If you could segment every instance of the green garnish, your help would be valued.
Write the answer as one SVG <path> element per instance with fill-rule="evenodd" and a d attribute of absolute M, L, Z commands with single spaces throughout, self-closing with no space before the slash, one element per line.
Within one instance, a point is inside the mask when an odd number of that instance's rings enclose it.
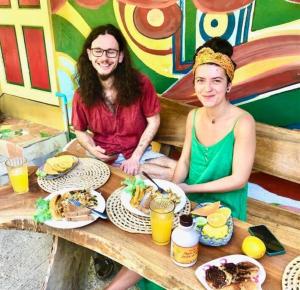
<path fill-rule="evenodd" d="M 39 169 L 36 171 L 36 175 L 39 177 L 44 177 L 48 174 L 44 171 Z"/>
<path fill-rule="evenodd" d="M 38 132 L 40 133 L 40 137 L 45 138 L 53 136 L 52 135 L 46 132 L 42 131 Z"/>
<path fill-rule="evenodd" d="M 46 221 L 46 220 L 50 220 L 52 218 L 51 215 L 49 208 L 49 200 L 44 200 L 46 199 L 38 198 L 35 204 L 36 206 L 36 211 L 34 216 L 34 220 L 38 223 L 42 223 Z"/>
<path fill-rule="evenodd" d="M 132 178 L 126 178 L 123 182 L 122 180 L 122 185 L 126 185 L 125 190 L 125 191 L 133 196 L 134 195 L 136 191 L 136 187 L 137 185 L 141 187 L 139 188 L 145 189 L 146 187 L 144 180 L 134 177 L 130 177 Z"/>

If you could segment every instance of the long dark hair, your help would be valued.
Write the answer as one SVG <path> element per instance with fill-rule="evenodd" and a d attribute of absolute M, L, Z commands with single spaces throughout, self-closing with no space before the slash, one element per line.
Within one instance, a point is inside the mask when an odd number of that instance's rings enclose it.
<path fill-rule="evenodd" d="M 113 73 L 114 77 L 114 82 L 113 84 L 117 92 L 117 99 L 119 104 L 127 106 L 135 102 L 141 95 L 141 91 L 137 69 L 136 71 L 132 65 L 126 41 L 119 29 L 110 24 L 95 27 L 87 38 L 83 46 L 83 48 L 77 63 L 77 73 L 76 77 L 78 81 L 80 95 L 83 101 L 87 106 L 91 106 L 97 103 L 104 101 L 103 89 L 98 77 L 98 73 L 94 68 L 88 57 L 87 50 L 91 48 L 92 42 L 100 35 L 108 34 L 113 36 L 119 44 L 119 50 L 124 53 L 124 57 L 122 63 L 119 63 L 117 67 Z"/>
<path fill-rule="evenodd" d="M 214 37 L 209 40 L 205 42 L 202 46 L 198 47 L 195 53 L 193 60 L 193 65 L 194 65 L 196 57 L 198 53 L 202 48 L 207 47 L 211 48 L 214 52 L 218 52 L 226 55 L 230 58 L 234 66 L 234 69 L 236 69 L 236 64 L 232 59 L 233 52 L 233 48 L 231 44 L 226 40 L 219 37 Z M 229 84 L 231 81 L 227 75 L 226 74 L 227 78 Z"/>

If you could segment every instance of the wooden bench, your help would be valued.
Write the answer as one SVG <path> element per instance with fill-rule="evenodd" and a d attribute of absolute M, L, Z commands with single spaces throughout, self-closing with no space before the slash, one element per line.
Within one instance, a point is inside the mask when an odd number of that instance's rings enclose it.
<path fill-rule="evenodd" d="M 287 180 L 300 184 L 300 132 L 272 126 L 260 123 L 256 123 L 256 138 L 257 143 L 255 159 L 253 170 L 263 172 Z M 300 239 L 300 214 L 260 201 L 248 197 L 248 217 L 247 221 L 252 224 L 264 224 L 270 227 L 274 233 L 279 239 L 288 235 L 292 236 L 289 240 L 289 245 L 294 247 L 298 246 L 298 242 Z M 169 155 L 171 147 L 175 147 L 180 150 L 183 146 L 185 134 L 185 127 L 187 115 L 195 106 L 185 104 L 161 97 L 161 122 L 159 130 L 154 139 L 161 144 L 161 152 Z M 80 156 L 84 156 L 85 152 L 78 142 L 75 142 L 65 149 L 75 152 Z"/>
<path fill-rule="evenodd" d="M 257 145 L 254 165 L 252 169 L 262 172 L 287 180 L 300 184 L 300 132 L 272 126 L 260 123 L 256 123 L 256 137 Z M 252 224 L 264 224 L 270 227 L 275 234 L 279 239 L 288 235 L 291 237 L 290 242 L 290 246 L 296 246 L 300 239 L 300 214 L 260 201 L 248 197 L 248 222 Z M 155 140 L 163 145 L 162 150 L 168 154 L 171 146 L 182 148 L 185 134 L 185 125 L 188 112 L 196 107 L 180 103 L 161 97 L 161 124 Z"/>

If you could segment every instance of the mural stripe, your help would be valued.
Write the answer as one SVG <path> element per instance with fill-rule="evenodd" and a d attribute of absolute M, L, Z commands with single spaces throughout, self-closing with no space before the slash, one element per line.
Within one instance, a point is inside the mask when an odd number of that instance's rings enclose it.
<path fill-rule="evenodd" d="M 2 54 L 7 82 L 20 85 L 24 85 L 24 81 L 23 79 L 19 53 L 18 48 L 15 29 L 14 26 L 0 26 L 0 46 Z"/>
<path fill-rule="evenodd" d="M 241 42 L 241 37 L 243 25 L 244 19 L 245 9 L 241 9 L 240 13 L 239 14 L 238 22 L 237 26 L 236 41 L 235 40 L 236 45 L 239 45 Z"/>
<path fill-rule="evenodd" d="M 31 79 L 31 84 L 33 88 L 50 91 L 51 90 L 49 77 L 47 57 L 46 56 L 46 50 L 45 46 L 43 28 L 29 27 L 23 27 L 23 31 L 28 63 L 29 67 L 29 71 Z"/>
<path fill-rule="evenodd" d="M 28 8 L 39 8 L 40 6 L 40 0 L 18 0 L 19 6 L 21 8 L 25 7 Z"/>
<path fill-rule="evenodd" d="M 4 8 L 11 7 L 11 5 L 10 0 L 0 0 L 0 8 L 3 8 L 6 7 Z"/>
<path fill-rule="evenodd" d="M 248 38 L 250 23 L 252 7 L 253 4 L 251 4 L 247 7 L 246 12 L 247 10 L 246 15 L 246 16 L 244 28 L 243 42 L 245 42 L 249 39 Z"/>

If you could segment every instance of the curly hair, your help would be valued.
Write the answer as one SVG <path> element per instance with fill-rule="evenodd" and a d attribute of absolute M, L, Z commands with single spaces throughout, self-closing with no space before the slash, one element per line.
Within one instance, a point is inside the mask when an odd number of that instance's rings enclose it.
<path fill-rule="evenodd" d="M 135 102 L 141 95 L 141 89 L 139 79 L 139 74 L 137 70 L 133 68 L 128 50 L 126 41 L 120 30 L 110 24 L 95 27 L 87 38 L 85 42 L 77 63 L 77 73 L 76 78 L 78 82 L 80 95 L 84 103 L 89 107 L 104 101 L 104 94 L 103 89 L 98 77 L 98 74 L 88 57 L 87 50 L 91 48 L 92 42 L 100 35 L 108 34 L 113 36 L 119 44 L 119 50 L 123 52 L 124 56 L 122 63 L 119 63 L 117 67 L 113 73 L 114 77 L 114 81 L 113 85 L 117 92 L 117 100 L 120 105 L 128 106 Z"/>

